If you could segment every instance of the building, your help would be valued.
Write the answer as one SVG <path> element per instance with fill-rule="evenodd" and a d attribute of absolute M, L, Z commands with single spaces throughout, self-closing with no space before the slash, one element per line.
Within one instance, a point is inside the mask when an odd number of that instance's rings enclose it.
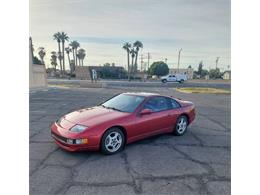
<path fill-rule="evenodd" d="M 39 64 L 35 64 L 34 61 L 34 57 L 32 47 L 32 40 L 30 37 L 29 42 L 29 88 L 31 89 L 42 88 L 46 88 L 47 86 L 47 79 L 45 65 Z"/>
<path fill-rule="evenodd" d="M 192 68 L 188 68 L 184 69 L 171 69 L 169 70 L 169 74 L 179 74 L 177 73 L 182 74 L 183 74 L 187 75 L 187 78 L 190 79 L 188 80 L 193 79 L 193 72 L 194 72 Z"/>
<path fill-rule="evenodd" d="M 86 80 L 91 80 L 91 75 L 90 70 L 88 66 L 75 66 L 75 76 L 77 79 Z"/>
<path fill-rule="evenodd" d="M 221 77 L 225 80 L 231 80 L 231 71 L 226 71 L 223 73 L 223 77 Z"/>

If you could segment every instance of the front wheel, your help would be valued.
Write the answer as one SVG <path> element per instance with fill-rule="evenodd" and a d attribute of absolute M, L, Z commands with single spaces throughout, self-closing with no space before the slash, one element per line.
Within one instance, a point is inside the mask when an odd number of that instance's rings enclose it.
<path fill-rule="evenodd" d="M 178 136 L 184 135 L 187 129 L 188 125 L 188 120 L 186 116 L 183 115 L 178 118 L 178 119 L 173 133 Z"/>
<path fill-rule="evenodd" d="M 165 83 L 168 81 L 165 79 L 163 79 L 162 82 Z"/>
<path fill-rule="evenodd" d="M 125 142 L 125 137 L 122 131 L 118 128 L 112 128 L 108 130 L 107 130 L 103 136 L 101 142 L 101 149 L 102 153 L 107 154 L 114 154 L 122 150 L 124 146 Z"/>

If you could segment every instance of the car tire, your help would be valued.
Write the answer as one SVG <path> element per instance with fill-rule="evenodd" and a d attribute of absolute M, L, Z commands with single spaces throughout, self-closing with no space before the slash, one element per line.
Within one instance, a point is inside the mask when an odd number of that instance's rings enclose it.
<path fill-rule="evenodd" d="M 101 153 L 109 155 L 114 154 L 120 151 L 124 148 L 125 142 L 125 137 L 121 129 L 114 127 L 115 128 L 108 129 L 104 134 L 102 137 L 101 142 Z"/>
<path fill-rule="evenodd" d="M 185 115 L 181 115 L 178 119 L 174 128 L 173 134 L 177 136 L 181 136 L 185 134 L 187 130 L 188 124 L 188 119 Z"/>
<path fill-rule="evenodd" d="M 178 82 L 180 83 L 184 83 L 184 80 L 183 79 Z"/>
<path fill-rule="evenodd" d="M 165 79 L 163 79 L 162 82 L 165 83 L 168 81 Z"/>

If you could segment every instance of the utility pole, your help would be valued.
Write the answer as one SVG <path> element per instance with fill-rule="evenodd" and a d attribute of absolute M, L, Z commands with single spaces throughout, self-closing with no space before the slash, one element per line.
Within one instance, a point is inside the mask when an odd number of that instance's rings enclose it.
<path fill-rule="evenodd" d="M 148 58 L 147 56 L 148 62 L 148 69 L 149 71 L 149 67 L 150 63 L 149 65 L 150 59 L 151 57 L 149 51 L 148 53 Z"/>
<path fill-rule="evenodd" d="M 182 47 L 179 51 L 178 56 L 178 72 L 179 74 L 179 70 L 180 58 L 180 54 L 182 50 Z"/>
<path fill-rule="evenodd" d="M 217 57 L 216 60 L 216 70 L 217 68 L 218 62 L 220 57 Z"/>

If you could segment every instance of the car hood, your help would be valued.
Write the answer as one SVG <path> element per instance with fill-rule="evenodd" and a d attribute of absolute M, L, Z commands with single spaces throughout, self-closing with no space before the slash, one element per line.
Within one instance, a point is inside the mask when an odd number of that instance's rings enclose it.
<path fill-rule="evenodd" d="M 74 124 L 79 124 L 91 127 L 95 125 L 116 119 L 129 115 L 131 113 L 127 113 L 113 110 L 104 108 L 100 106 L 95 106 L 97 107 L 94 107 L 78 110 L 70 113 L 64 116 L 64 119 Z"/>

